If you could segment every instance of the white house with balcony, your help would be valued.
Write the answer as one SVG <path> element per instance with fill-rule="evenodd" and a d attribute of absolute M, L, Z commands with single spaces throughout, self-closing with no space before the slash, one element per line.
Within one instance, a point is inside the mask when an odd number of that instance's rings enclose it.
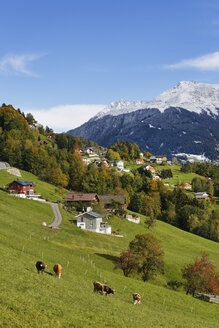
<path fill-rule="evenodd" d="M 124 170 L 124 162 L 121 160 L 113 160 L 109 162 L 109 165 L 112 167 L 117 167 L 118 170 Z"/>
<path fill-rule="evenodd" d="M 91 211 L 89 212 L 85 212 L 76 216 L 77 220 L 77 226 L 84 230 L 87 230 L 99 233 L 107 234 L 111 234 L 111 226 L 107 224 L 108 223 L 102 221 L 102 215 L 98 213 Z"/>

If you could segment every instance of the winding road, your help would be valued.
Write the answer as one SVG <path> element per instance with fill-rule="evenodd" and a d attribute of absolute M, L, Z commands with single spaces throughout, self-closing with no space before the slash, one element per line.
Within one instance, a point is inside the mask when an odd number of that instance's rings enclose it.
<path fill-rule="evenodd" d="M 60 225 L 62 221 L 62 217 L 60 212 L 58 204 L 49 202 L 50 205 L 53 211 L 54 215 L 54 222 L 53 220 L 52 224 L 48 225 L 49 228 L 59 228 Z"/>

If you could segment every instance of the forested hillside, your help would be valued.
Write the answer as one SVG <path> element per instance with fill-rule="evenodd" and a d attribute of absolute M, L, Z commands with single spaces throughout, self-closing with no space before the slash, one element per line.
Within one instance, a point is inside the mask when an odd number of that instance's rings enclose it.
<path fill-rule="evenodd" d="M 25 170 L 38 176 L 41 180 L 49 182 L 61 189 L 64 187 L 73 191 L 103 194 L 118 194 L 126 196 L 126 205 L 129 209 L 147 216 L 147 225 L 152 226 L 157 218 L 179 228 L 215 241 L 219 241 L 219 212 L 212 202 L 203 200 L 197 200 L 192 192 L 187 192 L 184 184 L 178 176 L 176 185 L 172 187 L 164 185 L 168 178 L 171 184 L 175 167 L 182 176 L 189 174 L 194 192 L 201 191 L 207 191 L 212 196 L 218 196 L 219 174 L 219 168 L 210 163 L 187 165 L 182 167 L 177 163 L 172 166 L 163 164 L 159 167 L 154 164 L 153 168 L 159 180 L 155 180 L 150 171 L 144 166 L 137 167 L 133 164 L 141 153 L 138 145 L 125 142 L 118 141 L 104 150 L 98 145 L 85 139 L 64 134 L 55 134 L 49 127 L 45 128 L 36 122 L 31 114 L 24 115 L 19 109 L 4 105 L 0 109 L 0 160 L 8 162 L 12 166 Z M 80 150 L 86 146 L 94 147 L 100 160 L 93 160 L 88 166 L 84 162 Z M 116 167 L 109 167 L 107 161 L 121 160 L 125 161 L 125 165 L 131 169 L 119 172 Z M 152 154 L 144 152 L 145 159 Z M 207 176 L 208 180 L 202 180 Z"/>

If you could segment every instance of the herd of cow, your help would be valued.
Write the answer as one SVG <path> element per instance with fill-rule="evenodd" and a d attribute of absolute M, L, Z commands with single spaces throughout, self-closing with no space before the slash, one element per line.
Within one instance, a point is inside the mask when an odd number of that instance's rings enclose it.
<path fill-rule="evenodd" d="M 37 261 L 36 263 L 36 267 L 38 272 L 38 274 L 43 273 L 47 266 L 46 264 L 41 261 Z M 53 268 L 53 270 L 55 273 L 55 275 L 59 277 L 60 280 L 61 276 L 62 266 L 59 264 L 55 264 Z"/>
<path fill-rule="evenodd" d="M 104 295 L 105 293 L 106 297 L 108 294 L 115 294 L 115 290 L 108 286 L 97 281 L 94 281 L 93 284 L 94 288 L 94 292 L 101 293 L 99 294 Z M 141 297 L 138 293 L 134 293 L 133 296 L 133 303 L 136 304 L 138 303 L 139 305 L 141 302 Z"/>
<path fill-rule="evenodd" d="M 105 294 L 106 296 L 110 294 L 115 294 L 115 290 L 108 286 L 97 281 L 94 281 L 93 284 L 94 288 L 94 292 L 101 293 L 99 294 L 103 295 Z M 47 266 L 46 264 L 41 261 L 37 261 L 36 263 L 36 267 L 38 272 L 38 274 L 43 273 Z M 53 270 L 55 273 L 55 275 L 59 277 L 60 280 L 61 276 L 62 266 L 59 264 L 55 264 L 53 268 Z M 133 296 L 133 304 L 140 304 L 141 302 L 141 297 L 138 293 L 134 293 Z"/>

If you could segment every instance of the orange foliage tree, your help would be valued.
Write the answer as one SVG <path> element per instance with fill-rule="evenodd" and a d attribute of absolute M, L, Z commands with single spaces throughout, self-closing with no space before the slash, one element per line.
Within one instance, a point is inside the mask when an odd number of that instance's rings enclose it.
<path fill-rule="evenodd" d="M 200 260 L 196 257 L 194 262 L 185 266 L 181 269 L 182 273 L 182 277 L 186 280 L 185 286 L 186 294 L 190 294 L 194 295 L 196 291 L 201 292 L 205 292 L 215 294 L 215 295 L 219 293 L 219 276 L 215 269 L 215 266 L 208 261 L 207 255 L 204 252 Z"/>

